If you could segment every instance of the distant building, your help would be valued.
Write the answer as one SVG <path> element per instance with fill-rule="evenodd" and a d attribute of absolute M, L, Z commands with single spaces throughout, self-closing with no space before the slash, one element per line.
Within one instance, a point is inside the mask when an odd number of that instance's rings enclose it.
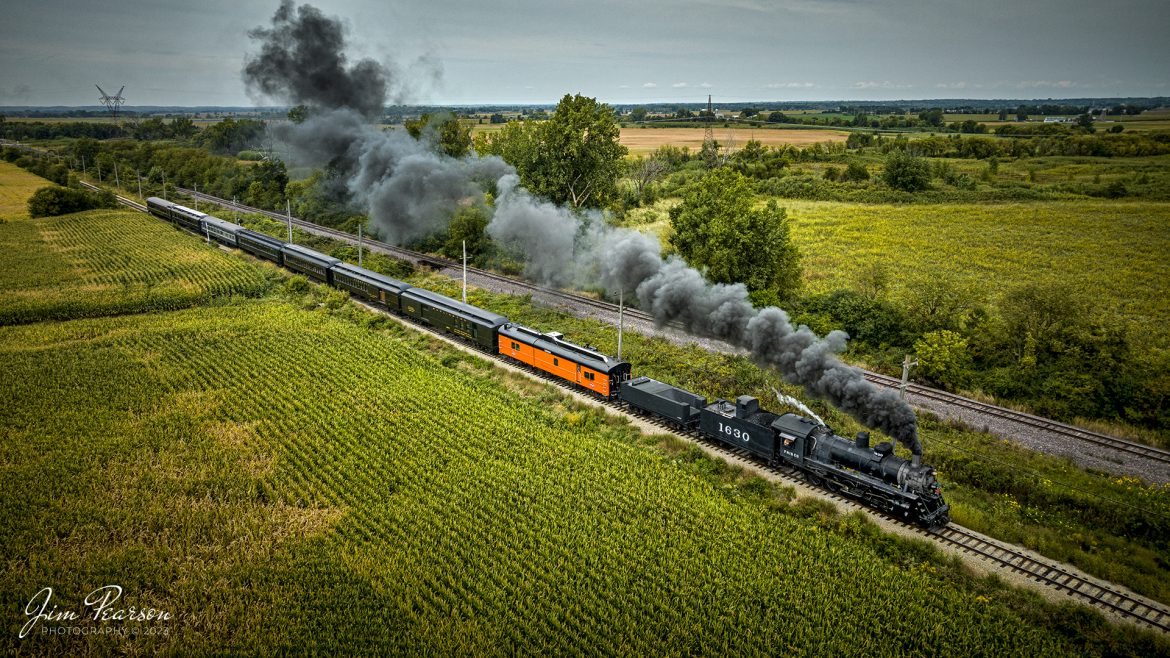
<path fill-rule="evenodd" d="M 1072 121 L 1065 117 L 1044 117 L 1043 123 L 1069 123 Z"/>

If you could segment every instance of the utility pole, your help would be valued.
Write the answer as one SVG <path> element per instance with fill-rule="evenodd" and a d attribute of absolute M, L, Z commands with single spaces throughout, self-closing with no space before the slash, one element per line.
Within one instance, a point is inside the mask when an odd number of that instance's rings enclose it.
<path fill-rule="evenodd" d="M 83 177 L 87 175 L 86 168 L 85 157 L 81 156 L 82 167 L 83 171 Z"/>
<path fill-rule="evenodd" d="M 234 213 L 234 223 L 239 225 L 238 214 L 239 210 L 237 204 L 236 197 L 233 197 L 232 201 L 232 205 Z"/>
<path fill-rule="evenodd" d="M 116 188 L 120 190 L 120 181 L 118 169 L 117 164 L 115 159 L 114 163 L 115 177 Z"/>
<path fill-rule="evenodd" d="M 617 352 L 617 357 L 619 361 L 621 360 L 622 350 L 622 344 L 624 325 L 624 289 L 619 289 L 619 328 Z"/>
<path fill-rule="evenodd" d="M 464 239 L 462 242 L 463 263 L 462 282 L 462 300 L 465 304 L 467 301 L 467 257 L 466 242 Z"/>
<path fill-rule="evenodd" d="M 138 190 L 138 194 L 139 198 L 141 198 L 145 200 L 142 193 L 141 178 L 139 170 L 135 169 L 137 181 Z"/>
<path fill-rule="evenodd" d="M 363 266 L 363 239 L 362 224 L 360 221 L 357 228 L 358 244 L 358 249 L 359 267 Z"/>
<path fill-rule="evenodd" d="M 912 360 L 909 354 L 906 354 L 902 365 L 903 367 L 901 382 L 899 389 L 900 391 L 900 398 L 904 400 L 908 383 L 910 368 L 919 364 L 918 359 Z"/>
<path fill-rule="evenodd" d="M 193 184 L 194 193 L 193 197 L 195 209 L 198 213 L 198 191 L 197 184 Z"/>
<path fill-rule="evenodd" d="M 286 213 L 287 217 L 288 237 L 288 243 L 293 244 L 293 235 L 291 221 L 291 204 L 290 200 L 286 199 Z"/>

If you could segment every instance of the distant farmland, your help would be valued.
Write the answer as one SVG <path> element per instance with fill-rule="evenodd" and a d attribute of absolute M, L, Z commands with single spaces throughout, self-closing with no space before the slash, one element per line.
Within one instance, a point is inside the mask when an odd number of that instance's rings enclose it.
<path fill-rule="evenodd" d="M 717 126 L 713 129 L 715 138 L 720 144 L 726 146 L 729 141 L 734 141 L 733 150 L 753 139 L 769 146 L 791 145 L 801 147 L 820 142 L 844 142 L 848 136 L 848 132 L 837 130 L 750 128 L 740 127 L 734 129 Z M 696 152 L 701 149 L 705 131 L 701 128 L 622 128 L 620 140 L 629 150 L 631 155 L 645 155 L 664 145 L 687 147 Z"/>

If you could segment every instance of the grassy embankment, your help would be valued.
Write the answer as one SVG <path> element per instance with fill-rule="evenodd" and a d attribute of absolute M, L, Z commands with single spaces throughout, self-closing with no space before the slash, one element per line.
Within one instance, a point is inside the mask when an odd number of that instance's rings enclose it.
<path fill-rule="evenodd" d="M 857 518 L 833 519 L 814 503 L 791 503 L 787 494 L 665 439 L 646 439 L 619 420 L 572 403 L 551 387 L 504 375 L 480 358 L 468 356 L 346 303 L 343 295 L 292 280 L 264 299 L 223 298 L 192 309 L 0 327 L 0 360 L 8 376 L 2 389 L 4 552 L 11 558 L 0 576 L 7 620 L 6 652 L 113 654 L 131 651 L 192 654 L 380 651 L 484 653 L 523 651 L 671 653 L 732 646 L 745 653 L 821 654 L 994 653 L 1004 655 L 1167 652 L 1166 642 L 1104 625 L 1094 614 L 1069 606 L 1057 608 L 990 580 L 974 580 L 927 548 L 878 535 Z M 150 605 L 176 613 L 164 637 L 45 636 L 17 639 L 28 597 L 48 584 L 65 606 L 105 582 L 124 586 L 127 604 Z M 231 258 L 157 222 L 138 225 L 135 214 L 94 213 L 55 220 L 125 222 L 137 229 L 101 235 L 124 255 L 143 237 L 178 259 L 176 275 L 197 280 L 201 251 Z M 87 278 L 114 266 L 91 249 L 75 252 L 70 264 L 81 277 L 56 279 L 60 292 L 84 299 Z M 43 263 L 56 252 L 50 241 L 28 233 L 19 249 L 42 254 L 25 263 Z M 244 260 L 256 280 L 269 281 L 276 269 Z"/>

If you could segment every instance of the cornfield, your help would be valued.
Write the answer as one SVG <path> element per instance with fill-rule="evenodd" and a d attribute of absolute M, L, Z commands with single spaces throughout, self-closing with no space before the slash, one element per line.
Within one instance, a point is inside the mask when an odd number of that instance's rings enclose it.
<path fill-rule="evenodd" d="M 16 611 L 38 588 L 52 584 L 66 601 L 83 595 L 94 580 L 113 580 L 180 615 L 169 638 L 144 638 L 151 650 L 269 653 L 292 646 L 331 652 L 448 653 L 678 654 L 700 652 L 812 655 L 955 654 L 990 650 L 1001 655 L 1062 651 L 1046 630 L 1027 627 L 1010 608 L 878 557 L 864 544 L 729 496 L 686 465 L 635 446 L 625 425 L 598 423 L 582 433 L 554 390 L 521 398 L 498 384 L 492 368 L 477 358 L 420 350 L 410 335 L 378 333 L 279 301 L 243 301 L 236 304 L 158 314 L 0 328 L 0 362 L 8 374 L 3 409 L 5 555 L 36 557 L 9 564 L 2 577 L 5 607 Z M 71 651 L 82 640 L 113 652 L 121 640 L 36 638 L 38 650 Z"/>
<path fill-rule="evenodd" d="M 93 211 L 65 216 L 0 224 L 0 325 L 190 307 L 213 298 L 234 295 L 256 296 L 270 288 L 270 277 L 262 268 L 212 248 L 146 215 L 129 211 Z"/>

